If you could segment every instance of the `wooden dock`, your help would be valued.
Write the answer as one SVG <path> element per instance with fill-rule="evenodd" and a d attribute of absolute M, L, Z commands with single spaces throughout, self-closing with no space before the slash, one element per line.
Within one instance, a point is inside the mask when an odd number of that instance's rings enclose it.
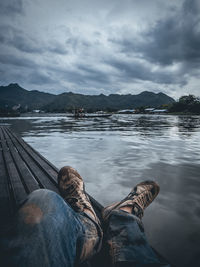
<path fill-rule="evenodd" d="M 57 179 L 58 169 L 51 163 L 29 145 L 20 137 L 15 134 L 7 127 L 1 126 L 0 129 L 0 211 L 1 215 L 0 226 L 1 231 L 5 231 L 13 217 L 17 208 L 26 198 L 28 194 L 37 189 L 44 188 L 51 190 L 58 193 L 57 184 Z M 102 207 L 96 200 L 89 196 L 97 214 L 100 217 Z"/>

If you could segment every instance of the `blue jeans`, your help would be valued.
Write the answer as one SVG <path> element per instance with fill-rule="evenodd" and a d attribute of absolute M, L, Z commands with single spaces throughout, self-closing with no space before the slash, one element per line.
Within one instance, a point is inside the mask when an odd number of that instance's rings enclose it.
<path fill-rule="evenodd" d="M 105 238 L 105 242 L 107 245 L 107 249 L 109 252 L 111 261 L 110 264 L 111 266 L 120 267 L 158 267 L 162 266 L 165 267 L 171 267 L 162 256 L 152 249 L 147 240 L 145 234 L 142 222 L 137 216 L 133 215 L 121 210 L 113 210 L 109 218 L 106 228 L 104 232 Z"/>
<path fill-rule="evenodd" d="M 87 214 L 75 212 L 59 195 L 54 192 L 44 189 L 39 189 L 30 194 L 19 210 L 12 233 L 1 241 L 1 248 L 3 256 L 3 266 L 22 267 L 71 267 L 83 262 L 97 253 L 101 247 L 102 239 L 102 232 L 100 228 Z M 125 265 L 138 267 L 147 266 L 170 266 L 162 264 L 157 256 L 147 242 L 140 220 L 135 216 L 122 211 L 113 211 L 106 229 L 105 240 L 113 260 L 113 265 L 117 265 L 120 263 L 129 263 L 132 265 Z"/>

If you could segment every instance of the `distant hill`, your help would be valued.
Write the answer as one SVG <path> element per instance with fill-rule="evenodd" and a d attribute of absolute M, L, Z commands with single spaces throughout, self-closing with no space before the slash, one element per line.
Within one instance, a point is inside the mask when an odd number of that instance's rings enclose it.
<path fill-rule="evenodd" d="M 156 94 L 151 92 L 145 91 L 137 95 L 130 95 L 132 94 L 124 95 L 112 94 L 108 96 L 102 94 L 98 95 L 89 95 L 77 94 L 70 92 L 57 95 L 36 91 L 29 91 L 24 89 L 17 84 L 11 84 L 7 86 L 0 86 L 0 108 L 4 108 L 6 104 L 9 107 L 20 104 L 22 108 L 27 106 L 29 110 L 37 109 L 41 109 L 52 112 L 55 111 L 64 111 L 72 109 L 79 107 L 83 107 L 87 110 L 93 111 L 98 110 L 114 110 L 134 108 L 144 106 L 158 107 L 164 104 L 174 103 L 174 99 L 170 97 L 165 94 L 161 93 Z"/>
<path fill-rule="evenodd" d="M 43 106 L 53 101 L 55 97 L 55 95 L 34 90 L 35 91 L 29 91 L 24 89 L 17 84 L 11 84 L 7 86 L 0 86 L 0 106 L 2 109 L 6 105 L 11 108 L 12 107 L 19 104 L 23 107 L 27 106 L 30 110 L 43 108 Z"/>
<path fill-rule="evenodd" d="M 158 107 L 164 104 L 168 104 L 174 102 L 174 99 L 162 93 L 157 94 L 150 92 L 143 92 L 137 95 L 130 95 L 132 94 L 124 95 L 112 94 L 108 96 L 102 94 L 98 95 L 88 95 L 76 94 L 69 92 L 71 93 L 64 93 L 60 95 L 56 96 L 54 101 L 45 106 L 45 109 L 49 111 L 56 111 L 73 109 L 75 107 L 82 107 L 87 110 L 114 110 L 127 109 L 131 109 L 139 107 L 144 106 Z"/>

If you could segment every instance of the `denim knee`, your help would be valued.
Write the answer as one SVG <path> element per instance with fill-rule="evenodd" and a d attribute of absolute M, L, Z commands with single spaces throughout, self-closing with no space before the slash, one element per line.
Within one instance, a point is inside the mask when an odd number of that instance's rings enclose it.
<path fill-rule="evenodd" d="M 2 246 L 5 255 L 3 259 L 6 263 L 10 263 L 3 266 L 18 266 L 22 267 L 29 266 L 73 266 L 76 258 L 76 246 L 78 238 L 84 233 L 84 228 L 78 214 L 65 202 L 63 198 L 56 193 L 52 191 L 44 189 L 40 189 L 31 193 L 16 214 L 16 222 L 13 227 L 11 234 L 6 236 L 5 239 L 0 242 L 0 250 Z"/>
<path fill-rule="evenodd" d="M 50 199 L 56 200 L 58 197 L 62 199 L 56 192 L 46 189 L 38 189 L 34 191 L 28 195 L 27 200 L 27 201 L 31 200 L 42 201 Z"/>
<path fill-rule="evenodd" d="M 41 222 L 44 217 L 53 215 L 54 217 L 58 212 L 60 215 L 60 211 L 64 208 L 69 213 L 73 213 L 73 211 L 69 205 L 63 200 L 63 198 L 56 193 L 50 190 L 44 189 L 40 189 L 33 191 L 27 198 L 27 199 L 21 207 L 18 212 L 19 218 L 21 218 L 25 224 L 37 224 Z"/>

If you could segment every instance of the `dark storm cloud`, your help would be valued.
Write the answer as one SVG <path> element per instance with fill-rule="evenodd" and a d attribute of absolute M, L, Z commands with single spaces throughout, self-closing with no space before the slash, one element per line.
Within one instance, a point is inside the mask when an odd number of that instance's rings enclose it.
<path fill-rule="evenodd" d="M 119 70 L 119 75 L 121 80 L 137 80 L 150 81 L 155 82 L 159 84 L 174 84 L 178 83 L 183 85 L 186 84 L 186 80 L 182 77 L 177 76 L 173 76 L 171 72 L 169 71 L 164 71 L 157 69 L 159 70 L 154 71 L 143 63 L 132 60 L 120 60 L 115 58 L 111 59 L 111 58 L 107 60 L 104 62 L 108 64 Z"/>
<path fill-rule="evenodd" d="M 8 54 L 0 53 L 0 63 L 2 64 L 14 66 L 19 67 L 33 68 L 37 68 L 38 67 L 35 63 L 35 62 L 27 58 L 22 58 L 16 55 L 12 54 Z"/>
<path fill-rule="evenodd" d="M 48 43 L 44 43 L 40 41 L 39 41 L 35 38 L 30 37 L 29 35 L 18 29 L 17 28 L 10 25 L 1 25 L 0 28 L 0 40 L 1 44 L 15 48 L 20 51 L 33 54 L 36 53 L 42 54 L 43 53 L 51 52 L 55 54 L 59 54 L 64 55 L 62 54 L 67 54 L 67 50 L 65 46 L 54 40 L 52 41 L 51 39 Z"/>
<path fill-rule="evenodd" d="M 94 66 L 88 66 L 84 64 L 85 65 L 78 64 L 78 69 L 84 71 L 84 75 L 85 79 L 94 80 L 95 82 L 104 83 L 108 83 L 110 82 L 109 73 L 104 72 L 98 69 L 95 69 Z"/>
<path fill-rule="evenodd" d="M 51 67 L 47 68 L 53 73 L 56 73 L 56 77 L 62 80 L 65 79 L 69 82 L 77 84 L 81 88 L 87 88 L 92 82 L 93 86 L 98 84 L 103 84 L 107 86 L 110 84 L 109 75 L 110 74 L 105 73 L 100 70 L 95 69 L 89 66 L 81 65 L 82 64 L 78 64 L 73 68 L 75 69 L 68 69 L 61 67 Z"/>
<path fill-rule="evenodd" d="M 2 17 L 2 15 L 5 16 L 12 16 L 18 14 L 22 14 L 23 12 L 23 0 L 1 0 L 0 3 L 0 13 Z"/>
<path fill-rule="evenodd" d="M 57 54 L 64 55 L 68 53 L 68 52 L 65 46 L 57 42 L 53 42 L 48 46 L 46 47 L 45 51 L 51 52 L 55 54 Z"/>
<path fill-rule="evenodd" d="M 44 48 L 38 45 L 38 41 L 37 43 L 35 39 L 30 38 L 20 30 L 15 27 L 8 25 L 4 25 L 0 26 L 0 38 L 1 44 L 5 44 L 4 45 L 13 47 L 23 52 L 32 53 L 40 53 L 44 52 Z"/>
<path fill-rule="evenodd" d="M 45 84 L 53 84 L 51 85 L 55 84 L 55 81 L 51 78 L 51 74 L 50 73 L 46 74 L 44 74 L 38 71 L 38 70 L 34 70 L 28 75 L 27 80 L 27 81 L 31 83 L 32 84 L 42 85 Z"/>
<path fill-rule="evenodd" d="M 76 68 L 74 69 L 70 69 L 62 67 L 53 66 L 49 66 L 48 70 L 56 76 L 57 80 L 67 80 L 68 82 L 77 84 L 79 86 L 85 86 L 86 84 L 85 76 L 80 72 L 78 72 Z"/>
<path fill-rule="evenodd" d="M 200 59 L 200 49 L 199 27 L 200 17 L 198 0 L 177 0 L 166 2 L 157 0 L 125 1 L 113 0 L 107 1 L 87 0 L 83 1 L 47 0 L 42 1 L 36 0 L 26 1 L 2 0 L 0 4 L 0 12 L 5 14 L 0 17 L 0 62 L 1 82 L 9 81 L 9 74 L 11 81 L 20 83 L 26 81 L 27 88 L 48 91 L 47 85 L 53 83 L 56 91 L 61 92 L 66 88 L 73 91 L 101 93 L 138 93 L 145 90 L 160 91 L 171 94 L 171 96 L 181 95 L 182 88 L 189 84 L 194 87 L 193 92 L 198 92 L 198 87 Z"/>
<path fill-rule="evenodd" d="M 200 5 L 198 0 L 186 0 L 183 4 L 181 10 L 175 12 L 167 18 L 159 20 L 153 27 L 149 28 L 145 31 L 135 38 L 131 35 L 123 38 L 118 38 L 110 39 L 110 41 L 119 45 L 121 52 L 128 54 L 131 53 L 137 53 L 143 58 L 153 63 L 157 63 L 163 65 L 170 65 L 176 62 L 182 62 L 186 63 L 191 62 L 200 62 Z"/>
<path fill-rule="evenodd" d="M 166 21 L 159 21 L 156 25 L 148 34 L 150 40 L 150 47 L 149 52 L 146 46 L 146 53 L 143 54 L 151 60 L 163 64 L 171 64 L 174 62 L 200 62 L 200 49 L 199 51 L 200 43 L 200 8 L 198 0 L 187 0 L 183 5 L 180 13 L 168 18 Z"/>

